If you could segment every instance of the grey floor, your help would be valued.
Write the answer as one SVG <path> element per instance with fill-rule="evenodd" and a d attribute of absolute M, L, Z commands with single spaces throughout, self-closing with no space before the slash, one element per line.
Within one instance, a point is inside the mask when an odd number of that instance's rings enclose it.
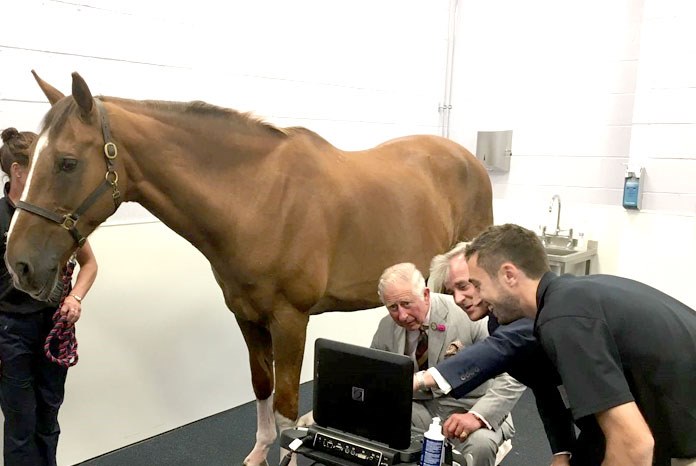
<path fill-rule="evenodd" d="M 242 465 L 244 459 L 254 444 L 256 412 L 255 403 L 248 403 L 239 407 L 198 421 L 155 437 L 81 463 L 81 466 L 220 466 Z M 503 461 L 502 466 L 537 466 L 550 463 L 550 451 L 535 406 L 533 395 L 527 390 L 512 412 L 517 431 L 513 444 L 513 449 Z M 310 411 L 312 402 L 312 383 L 304 383 L 300 390 L 300 412 Z M 273 466 L 279 462 L 279 447 L 275 445 L 269 457 L 269 464 Z M 300 466 L 311 463 L 300 460 Z"/>

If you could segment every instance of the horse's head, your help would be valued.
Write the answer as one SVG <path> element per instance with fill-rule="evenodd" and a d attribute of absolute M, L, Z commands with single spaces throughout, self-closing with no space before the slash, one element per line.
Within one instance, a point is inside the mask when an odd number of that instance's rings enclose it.
<path fill-rule="evenodd" d="M 7 235 L 6 263 L 16 286 L 38 299 L 46 299 L 59 278 L 62 268 L 76 248 L 82 245 L 88 235 L 113 212 L 121 201 L 117 168 L 117 150 L 111 138 L 107 115 L 100 101 L 94 98 L 84 80 L 76 73 L 72 74 L 72 95 L 66 97 L 52 86 L 33 74 L 52 106 L 45 118 L 31 158 L 27 180 Z"/>

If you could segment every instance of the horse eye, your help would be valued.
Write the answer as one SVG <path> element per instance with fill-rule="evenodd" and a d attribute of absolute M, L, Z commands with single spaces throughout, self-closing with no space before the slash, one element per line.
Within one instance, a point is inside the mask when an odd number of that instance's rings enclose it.
<path fill-rule="evenodd" d="M 59 162 L 59 168 L 61 171 L 68 172 L 72 172 L 76 167 L 78 163 L 79 162 L 75 159 L 65 157 L 67 158 L 62 158 Z"/>

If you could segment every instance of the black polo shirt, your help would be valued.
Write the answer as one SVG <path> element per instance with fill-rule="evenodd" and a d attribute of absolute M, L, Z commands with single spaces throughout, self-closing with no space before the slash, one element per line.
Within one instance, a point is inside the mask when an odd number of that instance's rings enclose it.
<path fill-rule="evenodd" d="M 575 276 L 565 275 L 560 277 L 548 272 L 540 282 L 537 293 L 538 312 L 535 329 L 545 351 L 557 368 L 562 380 L 574 418 L 580 419 L 628 402 L 635 401 L 651 429 L 656 442 L 655 456 L 696 458 L 696 312 L 677 300 L 647 285 L 628 279 L 606 275 Z"/>

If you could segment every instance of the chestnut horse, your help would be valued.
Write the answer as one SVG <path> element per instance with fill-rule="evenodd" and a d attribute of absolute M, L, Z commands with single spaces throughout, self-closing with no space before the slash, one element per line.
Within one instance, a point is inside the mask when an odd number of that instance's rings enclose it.
<path fill-rule="evenodd" d="M 380 306 L 375 286 L 382 271 L 394 263 L 409 261 L 426 271 L 431 258 L 459 241 L 471 239 L 492 222 L 492 193 L 487 171 L 470 152 L 450 140 L 430 135 L 403 137 L 364 151 L 348 152 L 337 149 L 312 131 L 300 127 L 280 128 L 238 112 L 199 102 L 140 101 L 109 97 L 93 97 L 85 81 L 75 72 L 72 76 L 72 95 L 67 97 L 33 73 L 52 107 L 45 117 L 33 154 L 28 179 L 8 234 L 6 260 L 16 285 L 38 299 L 45 299 L 58 278 L 61 267 L 84 239 L 125 201 L 138 202 L 205 255 L 222 290 L 226 304 L 234 314 L 247 344 L 258 417 L 256 444 L 245 460 L 246 465 L 262 465 L 278 431 L 292 427 L 297 420 L 299 379 L 309 315 L 333 310 L 348 311 Z"/>

